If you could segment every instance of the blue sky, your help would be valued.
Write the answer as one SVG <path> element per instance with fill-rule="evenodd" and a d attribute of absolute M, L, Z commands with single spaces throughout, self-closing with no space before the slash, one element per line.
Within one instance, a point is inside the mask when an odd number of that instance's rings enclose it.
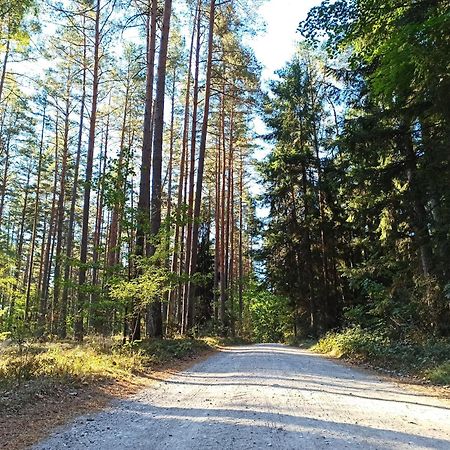
<path fill-rule="evenodd" d="M 267 0 L 259 9 L 258 13 L 266 24 L 266 31 L 251 40 L 250 46 L 254 49 L 256 56 L 264 68 L 263 73 L 263 82 L 273 77 L 273 73 L 284 66 L 292 57 L 295 51 L 296 43 L 300 37 L 296 30 L 300 22 L 306 18 L 308 12 L 311 8 L 320 4 L 322 0 Z"/>
<path fill-rule="evenodd" d="M 297 30 L 299 23 L 307 17 L 307 13 L 311 8 L 320 4 L 322 0 L 267 0 L 259 9 L 258 13 L 266 25 L 265 30 L 249 42 L 263 68 L 262 77 L 262 87 L 267 88 L 267 82 L 275 77 L 274 72 L 284 66 L 294 55 L 300 36 Z M 258 139 L 259 150 L 254 153 L 254 157 L 258 160 L 262 159 L 271 151 L 271 145 Z M 259 184 L 258 176 L 254 173 L 250 188 L 253 195 L 258 195 L 262 193 L 263 187 Z M 257 117 L 254 121 L 254 131 L 258 134 L 264 134 L 266 129 L 262 119 Z M 268 213 L 267 208 L 258 208 L 257 213 L 259 217 L 266 217 Z"/>

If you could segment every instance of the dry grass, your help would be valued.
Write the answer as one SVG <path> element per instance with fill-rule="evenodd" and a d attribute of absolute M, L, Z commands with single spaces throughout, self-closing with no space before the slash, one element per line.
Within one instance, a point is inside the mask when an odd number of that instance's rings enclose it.
<path fill-rule="evenodd" d="M 50 343 L 29 343 L 21 346 L 3 343 L 0 349 L 0 448 L 11 450 L 24 449 L 44 437 L 55 427 L 63 424 L 78 415 L 103 408 L 113 399 L 127 396 L 157 380 L 171 375 L 174 371 L 181 370 L 200 358 L 210 354 L 220 344 L 220 340 L 210 339 L 199 340 L 187 339 L 156 340 L 121 347 L 114 339 L 91 338 L 81 346 L 70 342 Z"/>

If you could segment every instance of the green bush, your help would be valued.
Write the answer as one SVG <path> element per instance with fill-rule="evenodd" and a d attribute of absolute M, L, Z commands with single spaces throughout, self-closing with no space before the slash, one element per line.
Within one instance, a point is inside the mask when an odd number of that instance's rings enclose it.
<path fill-rule="evenodd" d="M 380 331 L 367 330 L 357 326 L 338 332 L 328 333 L 311 349 L 316 352 L 329 354 L 338 357 L 360 359 L 376 365 L 422 376 L 436 383 L 449 384 L 450 376 L 450 341 L 445 339 L 412 340 L 396 341 Z"/>
<path fill-rule="evenodd" d="M 450 385 L 450 362 L 446 362 L 431 369 L 427 372 L 428 378 L 433 382 L 437 384 Z"/>
<path fill-rule="evenodd" d="M 371 332 L 364 330 L 360 327 L 353 327 L 338 333 L 333 332 L 326 335 L 312 348 L 321 353 L 330 353 L 340 357 L 379 357 L 389 345 L 389 339 L 380 332 Z"/>
<path fill-rule="evenodd" d="M 251 331 L 252 339 L 257 342 L 281 342 L 285 340 L 288 330 L 290 330 L 291 316 L 287 306 L 287 300 L 280 296 L 273 294 L 262 286 L 255 283 L 245 294 L 245 301 L 248 306 L 251 318 Z"/>

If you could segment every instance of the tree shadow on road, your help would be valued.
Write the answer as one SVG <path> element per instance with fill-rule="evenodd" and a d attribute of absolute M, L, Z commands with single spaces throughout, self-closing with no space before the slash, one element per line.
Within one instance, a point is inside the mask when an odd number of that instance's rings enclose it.
<path fill-rule="evenodd" d="M 82 418 L 68 429 L 62 430 L 45 444 L 35 447 L 36 450 L 56 450 L 64 448 L 105 450 L 134 448 L 154 450 L 165 449 L 260 449 L 273 447 L 285 450 L 292 449 L 374 449 L 383 450 L 403 448 L 450 449 L 450 440 L 426 437 L 387 429 L 381 429 L 331 420 L 321 420 L 287 414 L 271 413 L 248 409 L 212 409 L 153 406 L 133 400 L 120 401 L 120 406 L 92 417 Z"/>

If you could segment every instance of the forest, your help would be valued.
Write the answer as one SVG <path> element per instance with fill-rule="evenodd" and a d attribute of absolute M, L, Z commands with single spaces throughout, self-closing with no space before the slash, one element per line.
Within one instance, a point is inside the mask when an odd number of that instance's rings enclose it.
<path fill-rule="evenodd" d="M 79 342 L 91 335 L 119 336 L 124 343 L 173 336 L 238 336 L 257 341 L 288 341 L 320 337 L 331 331 L 357 335 L 362 347 L 390 341 L 417 345 L 432 340 L 447 357 L 450 328 L 450 3 L 446 0 L 328 0 L 310 10 L 307 19 L 298 24 L 298 49 L 292 61 L 274 75 L 269 87 L 261 85 L 261 66 L 248 43 L 262 26 L 256 13 L 258 2 L 247 0 L 63 0 L 0 0 L 0 333 L 2 339 L 71 340 Z M 266 158 L 255 157 L 262 140 L 272 148 Z M 256 133 L 254 123 L 259 116 L 265 121 L 266 133 Z M 255 185 L 262 185 L 263 195 L 255 194 Z"/>

